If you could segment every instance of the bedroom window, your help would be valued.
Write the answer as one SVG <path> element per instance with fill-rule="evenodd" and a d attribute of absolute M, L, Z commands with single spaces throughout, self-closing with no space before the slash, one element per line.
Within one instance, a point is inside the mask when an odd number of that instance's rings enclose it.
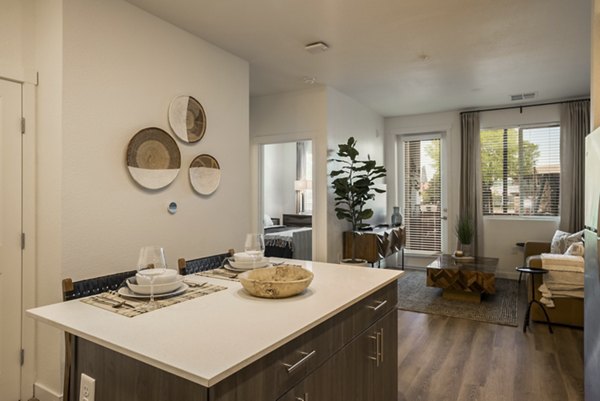
<path fill-rule="evenodd" d="M 556 125 L 523 128 L 513 127 L 480 130 L 481 148 L 481 164 L 483 215 L 549 216 L 559 216 L 560 159 L 560 127 Z"/>

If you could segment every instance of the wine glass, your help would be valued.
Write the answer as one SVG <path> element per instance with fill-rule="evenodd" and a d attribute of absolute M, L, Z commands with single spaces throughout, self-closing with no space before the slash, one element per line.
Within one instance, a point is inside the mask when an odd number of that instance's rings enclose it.
<path fill-rule="evenodd" d="M 247 254 L 251 257 L 254 263 L 255 263 L 263 258 L 265 246 L 264 241 L 264 237 L 262 234 L 250 233 L 246 235 L 246 237 L 244 249 Z"/>
<path fill-rule="evenodd" d="M 154 294 L 154 282 L 157 276 L 165 273 L 167 269 L 167 266 L 163 248 L 156 246 L 145 246 L 140 249 L 138 261 L 137 269 L 140 274 L 148 278 L 150 282 L 150 304 L 155 305 Z"/>

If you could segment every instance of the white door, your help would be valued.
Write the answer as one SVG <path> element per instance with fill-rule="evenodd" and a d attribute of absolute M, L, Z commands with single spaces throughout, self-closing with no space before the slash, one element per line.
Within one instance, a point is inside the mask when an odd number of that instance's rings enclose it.
<path fill-rule="evenodd" d="M 21 84 L 0 80 L 0 401 L 18 401 L 20 397 L 20 385 L 21 373 L 20 360 L 21 338 L 21 311 L 22 307 L 21 290 L 22 252 L 21 248 L 22 216 L 21 202 L 22 192 L 21 182 L 22 176 L 21 163 L 22 159 L 21 108 Z"/>
<path fill-rule="evenodd" d="M 446 168 L 444 168 L 445 161 L 443 145 L 443 137 L 441 133 L 401 136 L 398 147 L 399 173 L 399 198 L 401 202 L 403 219 L 406 232 L 406 249 L 415 253 L 434 254 L 446 252 L 447 236 L 447 217 L 446 198 L 444 185 Z"/>

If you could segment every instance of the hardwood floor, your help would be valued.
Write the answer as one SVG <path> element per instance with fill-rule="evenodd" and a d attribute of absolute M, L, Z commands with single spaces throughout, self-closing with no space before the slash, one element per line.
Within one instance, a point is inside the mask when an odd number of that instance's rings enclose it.
<path fill-rule="evenodd" d="M 525 311 L 519 310 L 520 327 L 510 327 L 454 318 L 399 310 L 398 319 L 398 377 L 398 401 L 510 401 L 572 401 L 583 400 L 583 331 L 554 325 L 554 334 L 550 334 L 545 325 L 532 323 L 526 334 L 522 332 L 522 321 Z M 519 308 L 524 308 L 524 293 L 520 295 Z"/>

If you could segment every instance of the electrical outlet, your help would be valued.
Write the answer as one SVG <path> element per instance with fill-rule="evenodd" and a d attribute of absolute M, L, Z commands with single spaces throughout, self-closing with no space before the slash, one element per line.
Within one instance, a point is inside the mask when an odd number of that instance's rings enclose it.
<path fill-rule="evenodd" d="M 79 401 L 95 401 L 95 379 L 82 373 L 81 375 L 80 390 Z"/>

